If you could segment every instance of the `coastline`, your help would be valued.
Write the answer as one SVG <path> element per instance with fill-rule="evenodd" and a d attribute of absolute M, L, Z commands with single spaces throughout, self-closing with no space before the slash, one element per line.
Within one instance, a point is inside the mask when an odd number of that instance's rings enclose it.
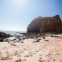
<path fill-rule="evenodd" d="M 0 62 L 61 62 L 62 60 L 62 52 L 61 54 L 62 50 L 62 34 L 45 34 L 47 35 L 42 34 L 44 35 L 40 34 L 42 35 L 36 34 L 34 37 L 34 34 L 28 34 L 30 35 L 22 36 L 14 36 L 7 38 L 4 39 L 4 42 L 0 42 Z"/>

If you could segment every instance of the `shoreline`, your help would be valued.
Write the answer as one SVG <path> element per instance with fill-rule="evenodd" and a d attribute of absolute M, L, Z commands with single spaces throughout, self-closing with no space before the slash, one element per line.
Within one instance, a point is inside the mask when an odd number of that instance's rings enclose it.
<path fill-rule="evenodd" d="M 0 42 L 0 62 L 61 62 L 62 60 L 62 34 L 48 34 L 44 35 L 44 33 L 41 37 L 39 34 L 36 34 L 34 37 L 34 34 L 28 34 L 30 35 L 22 36 L 23 37 L 19 36 L 19 37 L 15 36 L 7 38 L 4 39 L 4 42 Z"/>

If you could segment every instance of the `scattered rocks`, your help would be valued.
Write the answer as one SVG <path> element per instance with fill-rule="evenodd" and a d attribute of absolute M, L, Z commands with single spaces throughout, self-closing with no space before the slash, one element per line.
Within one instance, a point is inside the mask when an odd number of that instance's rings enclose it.
<path fill-rule="evenodd" d="M 45 33 L 26 33 L 22 35 L 24 35 L 25 36 L 21 39 L 25 40 L 24 39 L 34 38 L 38 39 L 37 38 L 45 36 Z"/>

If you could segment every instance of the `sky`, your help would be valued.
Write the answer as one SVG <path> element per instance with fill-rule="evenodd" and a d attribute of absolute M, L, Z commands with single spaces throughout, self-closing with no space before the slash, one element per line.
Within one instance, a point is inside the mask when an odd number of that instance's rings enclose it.
<path fill-rule="evenodd" d="M 57 14 L 60 15 L 60 16 L 62 20 L 62 0 L 0 0 L 0 30 L 15 31 L 26 31 L 27 29 L 27 27 L 31 21 L 35 18 L 39 16 L 46 17 L 57 15 Z"/>

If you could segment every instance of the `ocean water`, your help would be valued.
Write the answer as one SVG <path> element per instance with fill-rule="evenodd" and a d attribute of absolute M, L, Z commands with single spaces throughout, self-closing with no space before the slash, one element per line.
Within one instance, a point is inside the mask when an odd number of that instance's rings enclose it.
<path fill-rule="evenodd" d="M 25 33 L 27 32 L 15 31 L 0 31 L 0 32 L 4 32 L 8 34 L 15 35 L 19 35 L 19 33 Z"/>

